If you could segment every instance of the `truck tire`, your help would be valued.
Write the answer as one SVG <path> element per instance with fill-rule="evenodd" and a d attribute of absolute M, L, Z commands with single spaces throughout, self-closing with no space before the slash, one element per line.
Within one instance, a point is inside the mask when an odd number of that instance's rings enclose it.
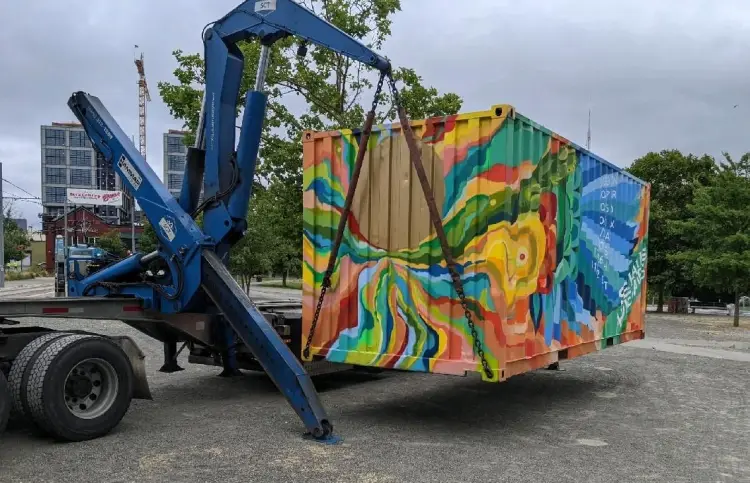
<path fill-rule="evenodd" d="M 11 406 L 11 400 L 10 393 L 4 373 L 0 370 L 0 434 L 2 434 L 6 428 L 10 416 Z"/>
<path fill-rule="evenodd" d="M 17 356 L 12 363 L 8 378 L 8 383 L 13 411 L 23 416 L 30 417 L 24 403 L 25 395 L 22 390 L 24 386 L 24 378 L 31 363 L 40 350 L 45 347 L 54 340 L 69 334 L 62 332 L 53 332 L 40 336 L 33 340 L 24 347 Z"/>
<path fill-rule="evenodd" d="M 29 411 L 32 419 L 39 428 L 56 439 L 64 441 L 82 441 L 97 438 L 106 434 L 119 424 L 129 408 L 133 393 L 134 377 L 130 362 L 126 354 L 118 345 L 106 338 L 92 335 L 72 335 L 55 340 L 41 351 L 29 370 L 29 376 L 25 388 Z"/>

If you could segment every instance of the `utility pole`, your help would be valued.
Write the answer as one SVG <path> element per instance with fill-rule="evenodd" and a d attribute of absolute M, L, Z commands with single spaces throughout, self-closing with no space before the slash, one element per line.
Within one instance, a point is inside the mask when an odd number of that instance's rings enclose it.
<path fill-rule="evenodd" d="M 135 197 L 128 192 L 123 190 L 127 196 L 131 205 L 130 210 L 131 234 L 131 254 L 135 254 L 136 250 L 135 235 L 135 215 L 136 206 Z M 135 146 L 134 136 L 130 135 L 132 140 Z"/>
<path fill-rule="evenodd" d="M 590 151 L 591 145 L 591 109 L 589 109 L 588 114 L 588 123 L 587 140 L 586 149 Z"/>
<path fill-rule="evenodd" d="M 0 262 L 0 288 L 4 287 L 5 281 L 5 269 L 4 246 L 5 242 L 4 237 L 4 211 L 3 196 L 2 181 L 0 181 Z M 0 161 L 0 180 L 2 179 L 2 164 Z"/>
<path fill-rule="evenodd" d="M 131 210 L 131 254 L 135 254 L 136 250 L 135 233 L 135 217 L 134 215 L 136 207 L 136 204 L 134 196 L 131 196 L 132 203 Z"/>

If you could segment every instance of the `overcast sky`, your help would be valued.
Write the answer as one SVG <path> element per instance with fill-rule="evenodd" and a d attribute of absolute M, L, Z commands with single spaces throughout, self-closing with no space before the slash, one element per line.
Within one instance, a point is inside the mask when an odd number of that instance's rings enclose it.
<path fill-rule="evenodd" d="M 402 0 L 402 11 L 394 16 L 393 34 L 382 50 L 397 65 L 414 67 L 427 83 L 463 96 L 465 110 L 484 110 L 497 103 L 514 104 L 517 110 L 578 143 L 585 146 L 588 109 L 592 110 L 592 150 L 621 167 L 648 151 L 672 148 L 719 157 L 723 149 L 737 156 L 750 149 L 750 2 L 746 0 L 512 0 Z M 137 137 L 138 115 L 134 43 L 145 52 L 147 77 L 153 100 L 148 106 L 148 158 L 155 171 L 161 175 L 162 132 L 181 127 L 158 97 L 157 81 L 171 80 L 176 65 L 170 52 L 175 49 L 191 52 L 201 51 L 201 27 L 232 9 L 238 1 L 216 0 L 130 0 L 126 1 L 54 0 L 5 1 L 0 2 L 0 156 L 4 178 L 36 195 L 40 195 L 40 124 L 75 119 L 65 103 L 72 92 L 81 89 L 100 97 L 125 131 Z M 37 227 L 40 205 L 19 202 L 15 206 Z M 5 194 L 23 194 L 4 182 Z"/>

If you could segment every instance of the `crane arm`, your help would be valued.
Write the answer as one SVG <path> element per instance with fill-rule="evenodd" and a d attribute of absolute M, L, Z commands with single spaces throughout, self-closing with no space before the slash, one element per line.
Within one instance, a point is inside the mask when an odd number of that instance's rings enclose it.
<path fill-rule="evenodd" d="M 300 50 L 304 52 L 307 43 L 318 45 L 368 65 L 382 72 L 390 72 L 390 62 L 360 42 L 292 0 L 247 0 L 204 30 L 206 77 L 203 104 L 197 130 L 195 146 L 189 150 L 184 183 L 180 201 L 185 211 L 194 212 L 197 203 L 199 179 L 203 178 L 204 198 L 220 201 L 205 210 L 204 220 L 207 234 L 217 241 L 219 254 L 223 257 L 229 246 L 244 235 L 246 214 L 251 193 L 267 102 L 267 96 L 262 92 L 272 43 L 292 35 L 302 40 Z M 236 43 L 255 38 L 262 45 L 254 89 L 247 93 L 239 141 L 235 154 L 236 107 L 244 68 L 244 58 Z"/>

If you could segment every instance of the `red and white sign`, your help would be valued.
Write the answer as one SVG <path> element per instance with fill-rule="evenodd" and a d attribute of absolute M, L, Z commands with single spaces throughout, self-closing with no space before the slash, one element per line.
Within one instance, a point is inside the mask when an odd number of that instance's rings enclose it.
<path fill-rule="evenodd" d="M 113 191 L 82 189 L 75 189 L 67 188 L 67 201 L 69 204 L 80 205 L 92 205 L 115 206 L 121 207 L 123 203 L 123 193 L 120 191 Z"/>

